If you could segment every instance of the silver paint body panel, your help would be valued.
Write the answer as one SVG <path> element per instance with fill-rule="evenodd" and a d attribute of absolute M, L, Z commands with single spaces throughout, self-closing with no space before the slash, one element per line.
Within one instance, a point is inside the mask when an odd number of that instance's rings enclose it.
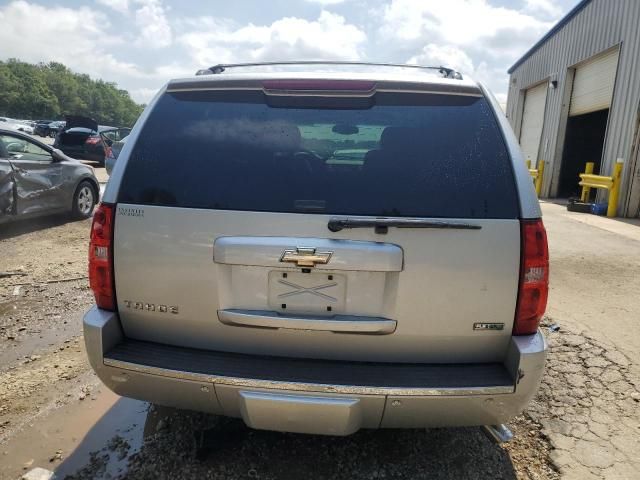
<path fill-rule="evenodd" d="M 384 235 L 377 234 L 370 228 L 330 232 L 326 224 L 336 215 L 248 212 L 176 208 L 119 204 L 118 212 L 131 208 L 142 210 L 144 216 L 115 215 L 114 259 L 116 295 L 125 334 L 130 338 L 193 348 L 282 356 L 371 361 L 428 362 L 444 363 L 501 361 L 505 356 L 509 345 L 516 303 L 520 256 L 520 226 L 518 220 L 473 220 L 483 227 L 479 230 L 436 230 L 392 228 Z M 274 310 L 269 301 L 269 276 L 271 272 L 300 272 L 300 268 L 279 263 L 280 247 L 273 249 L 265 239 L 282 236 L 283 231 L 289 235 L 286 241 L 278 240 L 278 245 L 303 246 L 314 238 L 318 245 L 341 244 L 357 246 L 362 252 L 348 254 L 357 269 L 331 270 L 334 259 L 312 271 L 346 276 L 346 295 L 343 309 L 334 310 L 331 314 L 380 317 L 396 321 L 398 326 L 392 335 L 357 335 L 315 331 L 252 329 L 226 325 L 218 321 L 217 312 L 224 309 Z M 258 258 L 274 255 L 270 261 L 256 260 L 243 263 L 267 263 L 263 265 L 246 265 L 213 261 L 216 240 L 229 236 L 246 238 L 254 235 Z M 154 304 L 175 305 L 180 309 L 177 315 L 127 308 L 125 300 Z M 380 260 L 369 252 L 396 252 L 402 249 L 404 260 L 403 271 L 373 271 L 380 268 L 396 270 L 400 263 Z M 505 323 L 504 331 L 474 331 L 473 323 Z"/>

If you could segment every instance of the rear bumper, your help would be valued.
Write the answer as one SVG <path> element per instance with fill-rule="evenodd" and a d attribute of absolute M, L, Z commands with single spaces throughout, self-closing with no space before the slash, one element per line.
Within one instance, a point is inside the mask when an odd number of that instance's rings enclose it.
<path fill-rule="evenodd" d="M 197 350 L 130 340 L 123 336 L 118 314 L 93 307 L 84 317 L 84 333 L 89 361 L 101 380 L 117 394 L 169 406 L 243 418 L 248 425 L 255 428 L 306 433 L 345 435 L 363 428 L 405 428 L 491 425 L 503 423 L 522 411 L 537 390 L 544 368 L 547 346 L 542 334 L 512 338 L 505 364 L 447 365 L 417 365 L 289 359 Z"/>

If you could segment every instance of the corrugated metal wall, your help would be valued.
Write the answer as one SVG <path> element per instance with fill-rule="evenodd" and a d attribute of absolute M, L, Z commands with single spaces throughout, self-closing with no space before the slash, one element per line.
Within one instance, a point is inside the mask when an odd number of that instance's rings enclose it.
<path fill-rule="evenodd" d="M 523 90 L 546 79 L 559 81 L 556 89 L 549 89 L 540 153 L 540 157 L 548 162 L 546 171 L 554 175 L 545 175 L 543 194 L 553 196 L 556 191 L 563 146 L 569 97 L 573 76 L 572 67 L 609 48 L 620 48 L 620 56 L 612 105 L 610 110 L 601 173 L 609 174 L 616 159 L 621 158 L 625 161 L 623 188 L 620 197 L 622 203 L 626 199 L 631 177 L 630 156 L 640 100 L 640 0 L 592 0 L 586 7 L 511 73 L 506 113 L 517 135 L 522 114 Z"/>

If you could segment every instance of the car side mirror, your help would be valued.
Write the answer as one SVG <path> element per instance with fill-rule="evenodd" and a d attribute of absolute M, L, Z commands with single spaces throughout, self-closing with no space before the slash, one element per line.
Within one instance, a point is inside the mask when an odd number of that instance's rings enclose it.
<path fill-rule="evenodd" d="M 65 157 L 61 150 L 57 149 L 52 149 L 51 154 L 54 161 L 61 161 L 65 160 Z"/>

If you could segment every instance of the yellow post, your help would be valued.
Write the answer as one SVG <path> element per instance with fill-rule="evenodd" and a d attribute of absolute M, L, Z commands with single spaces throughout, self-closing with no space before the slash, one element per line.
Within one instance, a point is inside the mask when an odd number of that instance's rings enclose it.
<path fill-rule="evenodd" d="M 529 159 L 527 159 L 526 162 L 527 169 L 531 169 L 531 160 Z"/>
<path fill-rule="evenodd" d="M 586 202 L 588 199 L 590 191 L 590 187 L 583 186 L 582 188 L 581 199 L 582 202 Z M 594 169 L 594 163 L 592 162 L 587 162 L 585 167 L 585 171 L 584 173 L 588 174 L 592 174 Z"/>
<path fill-rule="evenodd" d="M 617 206 L 621 181 L 621 177 L 623 166 L 623 162 L 617 162 L 614 167 L 612 178 L 613 180 L 613 184 L 609 193 L 608 207 L 607 212 L 607 217 L 615 217 L 617 212 Z"/>
<path fill-rule="evenodd" d="M 538 197 L 540 197 L 541 192 L 542 184 L 544 169 L 545 162 L 543 160 L 539 160 L 538 163 L 538 174 L 535 181 L 535 190 Z"/>

